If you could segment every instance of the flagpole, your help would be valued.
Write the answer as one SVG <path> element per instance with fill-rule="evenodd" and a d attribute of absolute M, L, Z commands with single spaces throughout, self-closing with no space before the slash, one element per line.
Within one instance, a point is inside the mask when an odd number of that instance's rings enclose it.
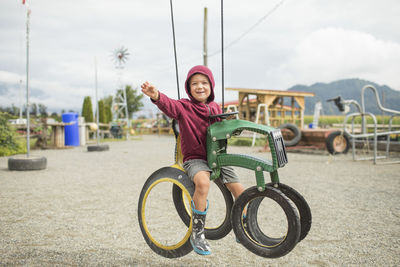
<path fill-rule="evenodd" d="M 27 3 L 27 7 L 26 28 L 26 93 L 27 121 L 27 158 L 29 158 L 30 152 L 30 118 L 29 91 L 29 31 L 30 9 L 28 4 Z M 25 4 L 25 0 L 23 0 L 23 4 Z"/>

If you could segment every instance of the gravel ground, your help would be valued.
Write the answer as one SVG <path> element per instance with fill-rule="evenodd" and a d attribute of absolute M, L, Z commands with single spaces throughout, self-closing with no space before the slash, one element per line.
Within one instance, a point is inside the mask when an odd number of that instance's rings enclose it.
<path fill-rule="evenodd" d="M 276 259 L 268 259 L 257 256 L 236 242 L 233 232 L 221 240 L 210 241 L 213 251 L 212 255 L 203 257 L 193 253 L 177 259 L 168 259 L 155 254 L 147 245 L 142 236 L 137 218 L 137 208 L 140 191 L 147 177 L 158 168 L 171 165 L 173 161 L 174 139 L 169 136 L 143 136 L 134 140 L 109 143 L 110 152 L 87 152 L 85 147 L 56 150 L 33 151 L 32 154 L 46 156 L 48 163 L 47 170 L 26 172 L 8 171 L 6 158 L 0 158 L 0 266 L 26 265 L 31 266 L 99 265 L 104 266 L 314 266 L 400 266 L 400 165 L 373 165 L 371 161 L 353 162 L 351 154 L 332 157 L 325 153 L 315 154 L 288 153 L 289 163 L 279 171 L 281 181 L 299 191 L 309 203 L 313 216 L 313 223 L 309 235 L 284 257 Z M 255 184 L 254 175 L 250 176 L 241 169 L 236 169 L 246 187 Z M 259 149 L 234 147 L 232 151 L 261 157 Z M 158 201 L 163 204 L 164 198 Z"/>

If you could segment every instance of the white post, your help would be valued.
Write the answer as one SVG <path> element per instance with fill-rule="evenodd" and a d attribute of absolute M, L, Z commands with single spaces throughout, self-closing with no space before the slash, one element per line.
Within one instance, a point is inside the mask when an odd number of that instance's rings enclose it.
<path fill-rule="evenodd" d="M 29 27 L 30 11 L 28 3 L 27 5 L 27 9 L 26 30 L 26 98 L 27 118 L 27 158 L 29 158 L 30 150 L 30 116 L 29 112 L 30 108 L 29 101 Z"/>
<path fill-rule="evenodd" d="M 94 60 L 95 68 L 95 93 L 96 109 L 96 113 L 97 131 L 96 130 L 97 137 L 97 145 L 99 145 L 99 113 L 98 96 L 98 91 L 97 74 L 97 65 L 96 56 Z"/>

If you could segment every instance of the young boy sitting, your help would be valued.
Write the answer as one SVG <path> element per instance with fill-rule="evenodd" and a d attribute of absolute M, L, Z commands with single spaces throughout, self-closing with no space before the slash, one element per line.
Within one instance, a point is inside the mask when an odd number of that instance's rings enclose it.
<path fill-rule="evenodd" d="M 208 208 L 208 203 L 207 198 L 210 186 L 210 174 L 212 171 L 207 164 L 206 142 L 207 128 L 215 122 L 221 120 L 219 118 L 211 119 L 210 115 L 223 113 L 218 104 L 214 100 L 214 88 L 215 84 L 213 75 L 210 69 L 205 66 L 198 65 L 192 68 L 188 73 L 185 85 L 186 92 L 190 99 L 173 100 L 162 93 L 153 85 L 147 81 L 141 85 L 143 93 L 151 98 L 152 102 L 162 111 L 168 116 L 178 121 L 181 138 L 181 147 L 183 155 L 183 166 L 188 175 L 195 184 L 195 191 L 193 196 L 192 207 L 193 214 L 192 219 L 193 225 L 193 229 L 190 241 L 195 252 L 201 255 L 209 255 L 211 251 L 210 247 L 204 235 L 204 229 L 206 216 Z M 231 167 L 223 167 L 221 170 L 221 179 L 226 186 L 232 193 L 236 199 L 245 190 Z"/>

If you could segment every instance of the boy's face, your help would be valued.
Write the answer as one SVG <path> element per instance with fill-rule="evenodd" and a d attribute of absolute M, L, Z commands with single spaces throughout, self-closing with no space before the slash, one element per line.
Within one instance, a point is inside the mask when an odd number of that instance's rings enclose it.
<path fill-rule="evenodd" d="M 210 96 L 211 92 L 211 88 L 210 83 L 206 75 L 200 74 L 194 74 L 190 79 L 189 86 L 190 84 L 190 92 L 193 97 L 193 98 L 202 103 L 206 103 L 209 96 Z"/>

